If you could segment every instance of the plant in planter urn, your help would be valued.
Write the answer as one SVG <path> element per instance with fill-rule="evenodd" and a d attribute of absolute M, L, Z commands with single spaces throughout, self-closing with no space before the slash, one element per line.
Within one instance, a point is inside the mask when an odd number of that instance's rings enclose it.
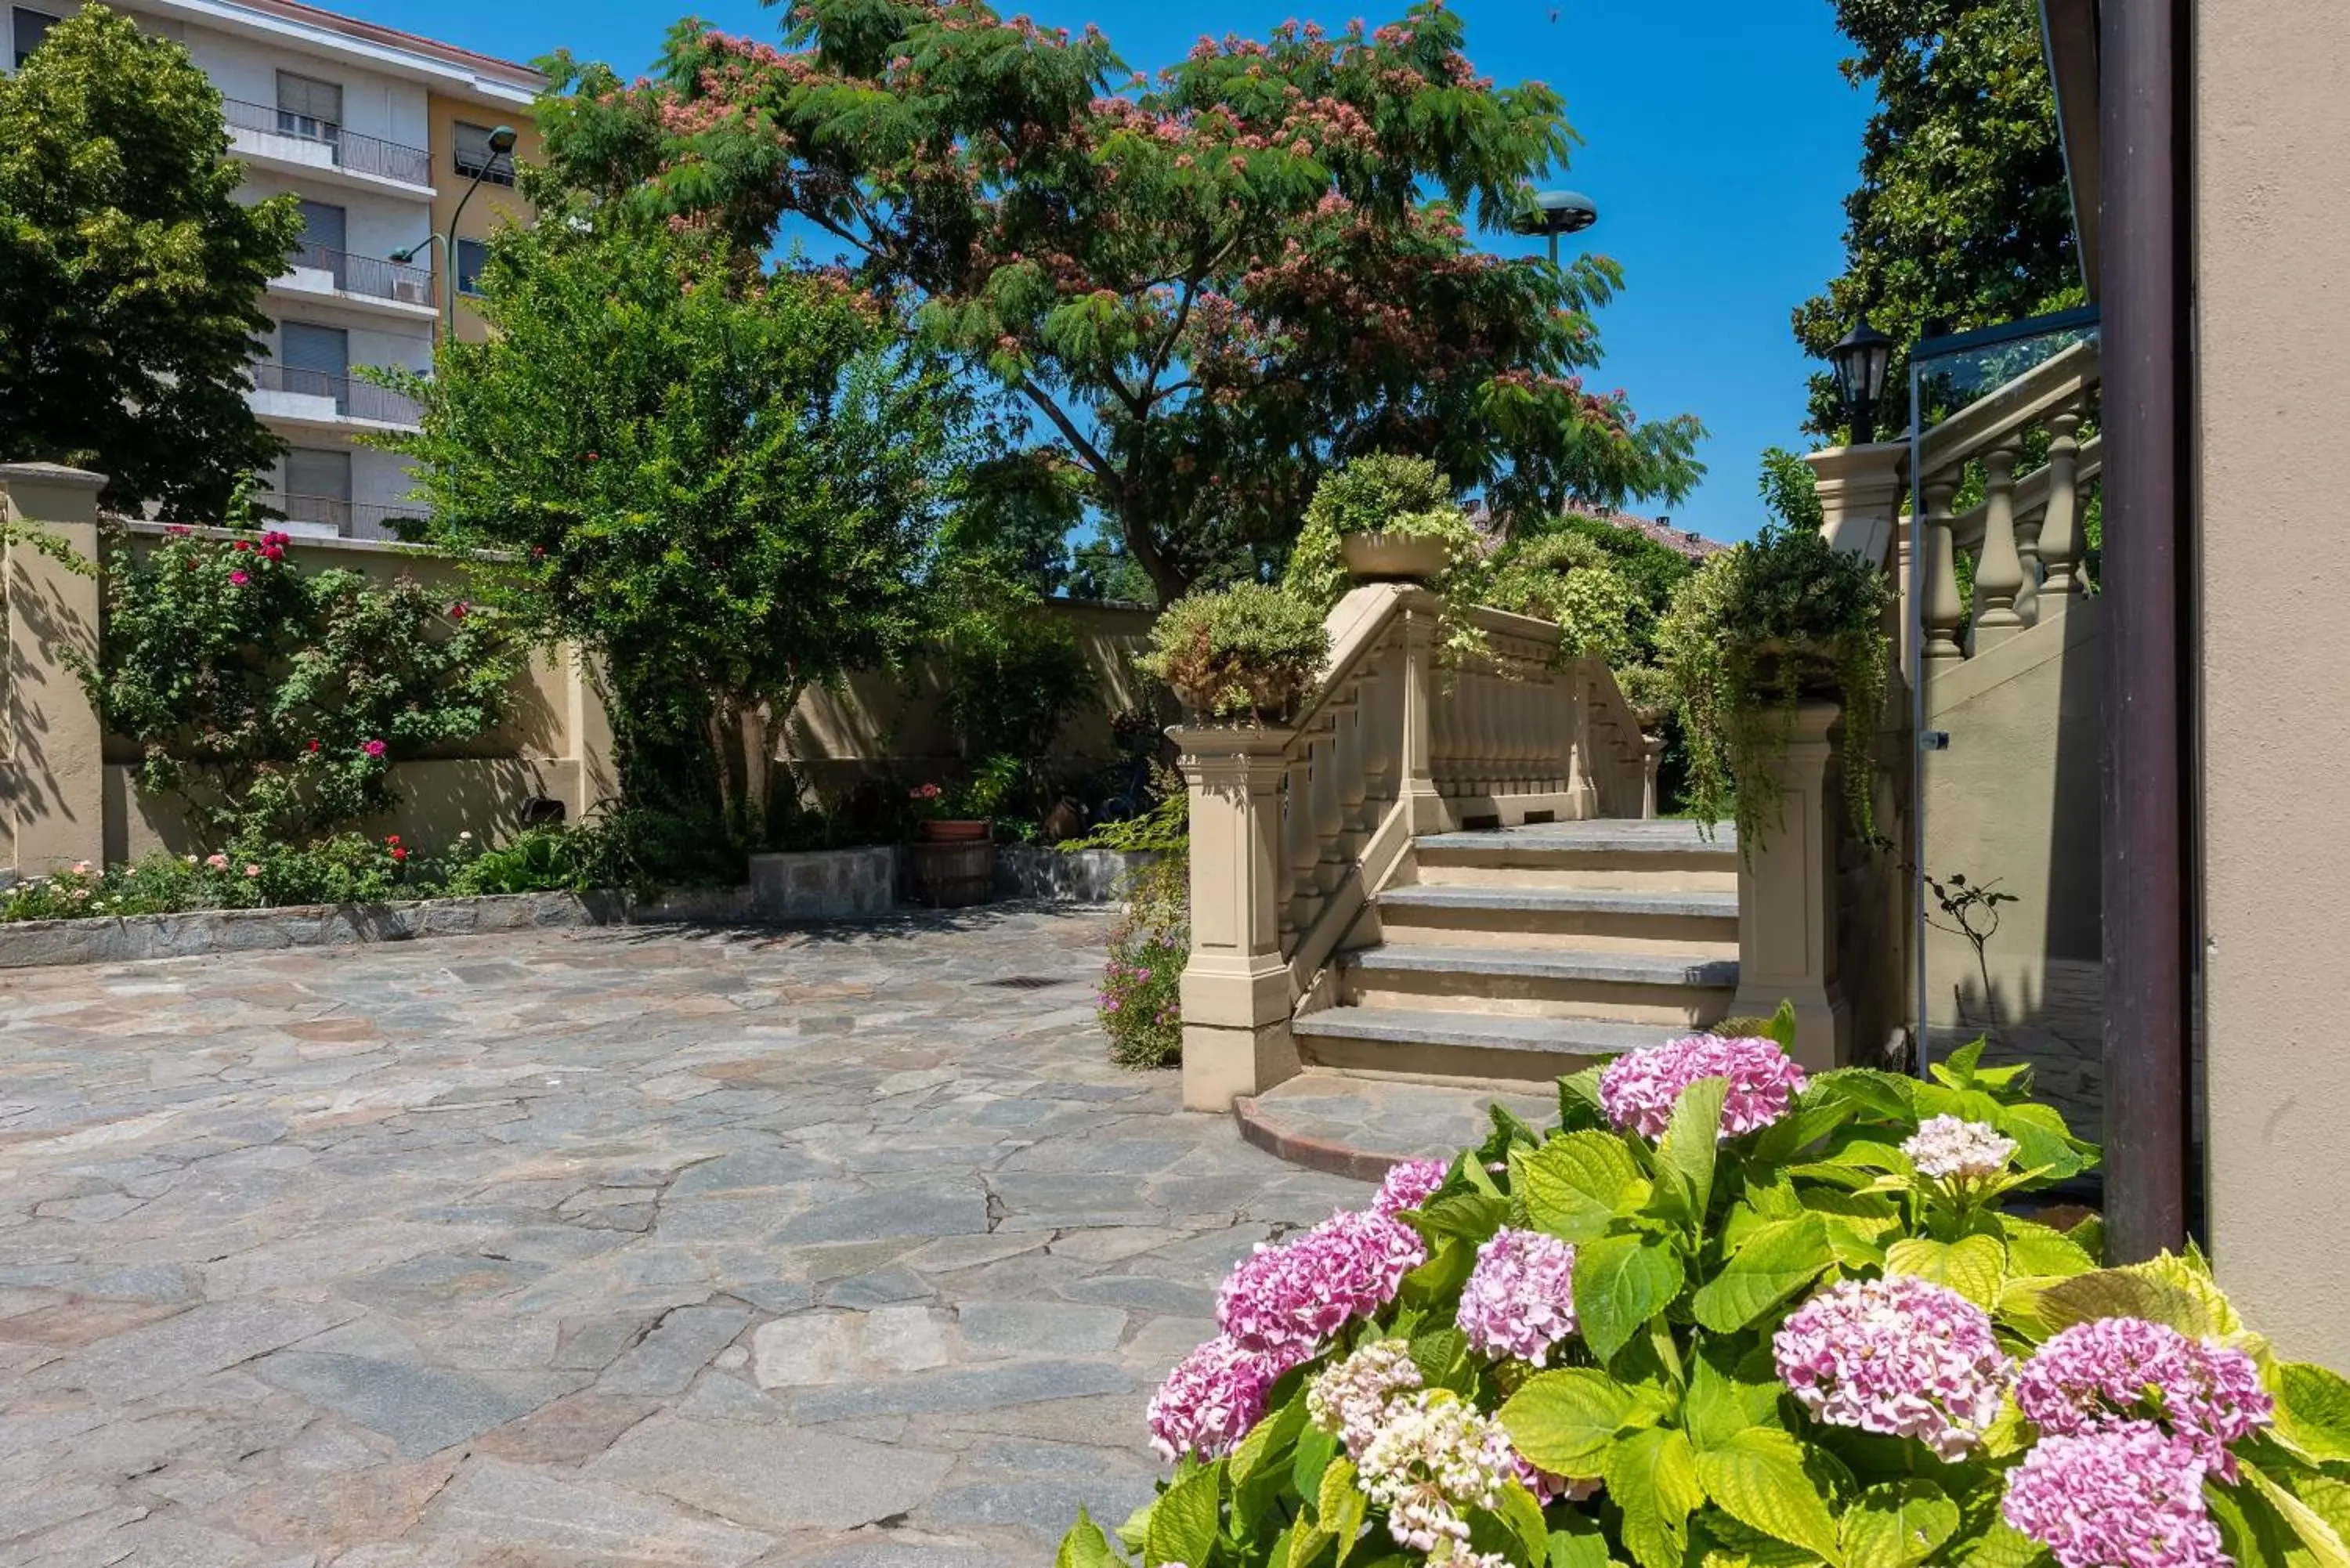
<path fill-rule="evenodd" d="M 1289 588 L 1243 582 L 1223 589 L 1189 595 L 1167 607 L 1151 628 L 1151 650 L 1137 659 L 1137 668 L 1168 684 L 1195 720 L 1267 724 L 1283 722 L 1293 711 L 1301 694 L 1318 675 L 1329 652 L 1322 607 Z"/>
<path fill-rule="evenodd" d="M 1633 665 L 1613 670 L 1617 686 L 1645 732 L 1658 730 L 1673 705 L 1673 690 L 1669 676 L 1653 666 Z"/>
<path fill-rule="evenodd" d="M 1891 592 L 1880 571 L 1861 557 L 1835 549 L 1814 531 L 1773 524 L 1755 540 L 1713 556 L 1681 585 L 1658 630 L 1658 653 L 1686 735 L 1689 756 L 1687 803 L 1702 822 L 1734 816 L 1743 849 L 1751 850 L 1774 820 L 1780 799 L 1772 763 L 1783 753 L 1797 705 L 1805 697 L 1834 697 L 1844 711 L 1844 790 L 1852 832 L 1862 839 L 1874 836 L 1872 744 L 1886 687 L 1889 642 L 1880 629 Z"/>
<path fill-rule="evenodd" d="M 1858 1068 L 1809 1075 L 1783 1053 L 1793 1014 L 1783 1008 L 1770 1037 L 1696 1036 L 1624 1054 L 1562 1080 L 1559 1127 L 1542 1133 L 1496 1106 L 1491 1137 L 1451 1159 L 1399 1163 L 1370 1202 L 1241 1260 L 1219 1293 L 1216 1335 L 1177 1366 L 1148 1408 L 1154 1444 L 1175 1468 L 1159 1495 L 1111 1534 L 1083 1516 L 1061 1544 L 1059 1568 L 2143 1568 L 2344 1563 L 2350 1383 L 2320 1366 L 2283 1362 L 2239 1318 L 2198 1254 L 2101 1270 L 2099 1220 L 2061 1229 L 2022 1215 L 2020 1197 L 2087 1168 L 2095 1153 L 2028 1095 L 2028 1068 L 1984 1066 L 1980 1044 L 1952 1054 L 1929 1083 Z"/>
<path fill-rule="evenodd" d="M 1450 480 L 1430 460 L 1372 452 L 1325 475 L 1309 503 L 1284 574 L 1284 584 L 1326 607 L 1336 603 L 1354 581 L 1422 580 L 1448 593 L 1457 588 L 1457 574 L 1480 559 L 1482 540 L 1455 500 Z"/>
<path fill-rule="evenodd" d="M 908 791 L 909 807 L 927 842 L 949 842 L 983 839 L 990 836 L 991 824 L 1026 779 L 1027 763 L 1016 753 L 1001 753 L 989 756 L 968 779 L 951 786 L 930 781 L 914 786 Z"/>

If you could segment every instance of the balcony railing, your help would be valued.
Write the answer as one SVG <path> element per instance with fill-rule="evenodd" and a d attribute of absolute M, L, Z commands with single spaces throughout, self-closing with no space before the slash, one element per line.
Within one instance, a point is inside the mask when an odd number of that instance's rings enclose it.
<path fill-rule="evenodd" d="M 274 492 L 257 493 L 254 498 L 257 505 L 292 523 L 333 527 L 339 536 L 364 539 L 393 539 L 399 536 L 393 522 L 420 516 L 421 507 L 358 502 L 335 497 Z"/>
<path fill-rule="evenodd" d="M 290 254 L 291 266 L 331 275 L 335 289 L 430 307 L 433 304 L 432 275 L 430 270 L 337 250 L 306 241 L 297 244 Z"/>
<path fill-rule="evenodd" d="M 265 105 L 228 99 L 223 103 L 227 124 L 233 130 L 289 138 L 328 148 L 336 167 L 420 186 L 431 184 L 431 157 L 429 151 L 348 130 L 333 123 Z"/>
<path fill-rule="evenodd" d="M 413 428 L 420 422 L 420 411 L 414 400 L 399 392 L 346 376 L 294 368 L 273 362 L 262 362 L 250 367 L 254 386 L 258 389 L 333 400 L 338 416 Z"/>

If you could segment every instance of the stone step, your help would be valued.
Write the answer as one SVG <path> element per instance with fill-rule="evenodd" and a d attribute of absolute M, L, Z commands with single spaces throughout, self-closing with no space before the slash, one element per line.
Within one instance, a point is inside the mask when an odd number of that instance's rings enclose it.
<path fill-rule="evenodd" d="M 1517 1084 L 1549 1081 L 1580 1070 L 1601 1057 L 1660 1043 L 1683 1031 L 1669 1026 L 1578 1018 L 1524 1016 L 1451 1010 L 1343 1006 L 1299 1015 L 1291 1026 L 1302 1056 L 1310 1065 L 1336 1072 L 1391 1074 Z"/>
<path fill-rule="evenodd" d="M 1414 945 L 1388 943 L 1343 955 L 1338 976 L 1341 1003 L 1410 1011 L 1448 1010 L 1679 1026 L 1701 1024 L 1724 1015 L 1738 982 L 1737 960 L 1703 953 L 1445 944 Z"/>
<path fill-rule="evenodd" d="M 1413 841 L 1416 882 L 1421 885 L 1530 886 L 1565 888 L 1735 892 L 1738 863 L 1734 829 L 1723 824 L 1709 840 L 1693 821 L 1595 821 L 1423 836 Z"/>
<path fill-rule="evenodd" d="M 1731 889 L 1668 889 L 1440 884 L 1391 887 L 1378 897 L 1378 914 L 1383 940 L 1406 945 L 1496 945 L 1675 952 L 1731 959 L 1738 955 L 1737 894 Z"/>
<path fill-rule="evenodd" d="M 1557 1125 L 1556 1093 L 1515 1086 L 1459 1085 L 1377 1080 L 1307 1071 L 1256 1096 L 1235 1099 L 1233 1113 L 1244 1139 L 1294 1164 L 1367 1181 L 1377 1181 L 1395 1162 L 1414 1158 L 1444 1158 L 1482 1141 L 1492 1127 L 1487 1107 L 1497 1101 L 1539 1129 Z"/>

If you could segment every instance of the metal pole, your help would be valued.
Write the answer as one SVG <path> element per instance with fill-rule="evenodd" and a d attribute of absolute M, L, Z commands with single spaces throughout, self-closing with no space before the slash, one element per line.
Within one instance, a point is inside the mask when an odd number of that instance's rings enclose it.
<path fill-rule="evenodd" d="M 2133 1262 L 2183 1244 L 2188 1233 L 2189 943 L 2185 722 L 2180 657 L 2187 631 L 2182 575 L 2189 538 L 2185 425 L 2189 407 L 2180 87 L 2188 36 L 2181 0 L 2135 0 L 2101 6 L 2105 502 L 2103 865 L 2107 1255 L 2113 1262 Z"/>

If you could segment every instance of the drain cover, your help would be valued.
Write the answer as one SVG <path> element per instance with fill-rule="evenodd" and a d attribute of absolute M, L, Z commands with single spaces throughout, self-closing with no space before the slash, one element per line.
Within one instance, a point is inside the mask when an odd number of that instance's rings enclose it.
<path fill-rule="evenodd" d="M 1031 975 L 1015 975 L 975 982 L 983 986 L 1019 991 L 1036 990 L 1071 983 L 1069 980 L 1064 978 Z"/>

